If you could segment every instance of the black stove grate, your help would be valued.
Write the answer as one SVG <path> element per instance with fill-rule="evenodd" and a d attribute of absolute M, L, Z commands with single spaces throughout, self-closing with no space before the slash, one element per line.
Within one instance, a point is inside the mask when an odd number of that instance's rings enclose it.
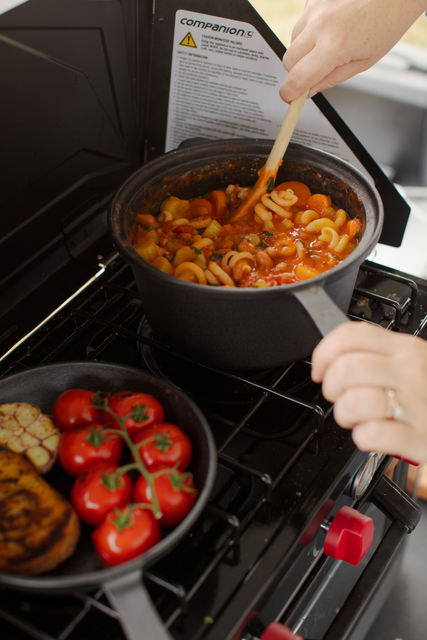
<path fill-rule="evenodd" d="M 85 287 L 0 359 L 0 376 L 4 377 L 18 370 L 51 362 L 81 359 L 122 363 L 147 369 L 181 387 L 198 404 L 210 423 L 218 450 L 218 474 L 211 500 L 190 536 L 180 544 L 172 559 L 166 558 L 144 573 L 145 583 L 165 623 L 176 639 L 225 638 L 227 625 L 270 583 L 271 590 L 282 576 L 297 539 L 310 520 L 316 505 L 321 504 L 326 493 L 335 499 L 343 493 L 356 465 L 357 452 L 348 433 L 338 428 L 332 420 L 331 407 L 321 396 L 320 387 L 310 381 L 310 362 L 302 361 L 263 373 L 221 371 L 187 359 L 155 339 L 148 328 L 130 268 L 115 255 Z M 1 592 L 0 615 L 5 626 L 4 638 L 13 633 L 15 639 L 32 637 L 38 640 L 71 640 L 91 637 L 95 628 L 99 638 L 123 639 L 116 612 L 111 609 L 101 592 L 55 597 L 54 608 L 50 596 Z M 349 316 L 380 324 L 386 328 L 422 335 L 427 322 L 426 307 L 427 292 L 402 275 L 366 263 L 361 267 Z M 216 635 L 212 634 L 218 620 Z"/>

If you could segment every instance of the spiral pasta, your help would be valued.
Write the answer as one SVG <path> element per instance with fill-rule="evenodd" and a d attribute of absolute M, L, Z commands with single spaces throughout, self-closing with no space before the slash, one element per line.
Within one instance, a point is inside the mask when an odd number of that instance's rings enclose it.
<path fill-rule="evenodd" d="M 250 192 L 250 188 L 231 184 L 223 190 L 213 191 L 208 197 L 187 201 L 172 196 L 166 200 L 157 219 L 147 214 L 140 214 L 140 224 L 136 230 L 133 245 L 139 255 L 165 274 L 193 284 L 226 288 L 268 288 L 309 279 L 333 267 L 354 250 L 362 238 L 363 224 L 359 218 L 350 219 L 345 210 L 334 206 L 329 197 L 323 194 L 312 194 L 306 185 L 293 181 L 279 185 L 269 193 L 265 193 L 255 206 L 250 217 L 231 224 L 230 220 L 235 210 Z"/>
<path fill-rule="evenodd" d="M 188 271 L 194 275 L 197 279 L 200 284 L 207 284 L 207 282 L 203 269 L 199 266 L 192 262 L 184 262 L 179 264 L 176 268 L 175 272 L 175 276 L 179 278 Z"/>
<path fill-rule="evenodd" d="M 318 239 L 326 243 L 328 247 L 332 249 L 336 247 L 339 241 L 339 237 L 336 230 L 328 226 L 322 228 L 321 234 Z"/>

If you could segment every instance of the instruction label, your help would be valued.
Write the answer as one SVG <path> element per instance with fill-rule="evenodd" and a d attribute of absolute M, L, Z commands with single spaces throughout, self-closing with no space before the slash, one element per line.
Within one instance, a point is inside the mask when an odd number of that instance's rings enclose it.
<path fill-rule="evenodd" d="M 174 150 L 183 140 L 195 137 L 204 137 L 210 139 L 237 138 L 252 138 L 275 139 L 288 107 L 280 98 L 279 89 L 286 75 L 281 61 L 255 28 L 247 23 L 179 9 L 176 13 L 165 151 Z M 327 119 L 309 99 L 304 106 L 293 136 L 292 141 L 330 152 L 346 160 L 366 173 L 364 168 Z"/>

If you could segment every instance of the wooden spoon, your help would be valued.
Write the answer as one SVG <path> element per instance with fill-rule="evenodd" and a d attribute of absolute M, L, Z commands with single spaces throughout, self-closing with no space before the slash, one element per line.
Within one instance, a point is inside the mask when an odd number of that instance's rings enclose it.
<path fill-rule="evenodd" d="M 275 142 L 265 164 L 258 173 L 259 178 L 249 194 L 230 218 L 230 222 L 233 222 L 244 217 L 252 213 L 255 205 L 267 191 L 268 183 L 272 178 L 273 184 L 292 135 L 294 131 L 296 124 L 309 92 L 309 89 L 303 94 L 291 102 L 288 109 Z"/>

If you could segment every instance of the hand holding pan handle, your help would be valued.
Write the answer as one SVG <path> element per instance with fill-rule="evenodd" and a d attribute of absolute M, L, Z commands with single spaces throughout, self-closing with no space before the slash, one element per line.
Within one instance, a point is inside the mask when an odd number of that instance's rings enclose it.
<path fill-rule="evenodd" d="M 295 296 L 308 313 L 319 331 L 323 337 L 325 336 L 342 323 L 349 322 L 347 315 L 342 311 L 328 295 L 321 286 L 312 285 L 293 293 Z"/>
<path fill-rule="evenodd" d="M 120 614 L 120 623 L 128 640 L 172 640 L 171 636 L 165 628 L 164 624 L 152 603 L 151 599 L 142 582 L 142 572 L 139 568 L 133 572 L 108 581 L 102 585 L 103 590 L 113 608 Z"/>

